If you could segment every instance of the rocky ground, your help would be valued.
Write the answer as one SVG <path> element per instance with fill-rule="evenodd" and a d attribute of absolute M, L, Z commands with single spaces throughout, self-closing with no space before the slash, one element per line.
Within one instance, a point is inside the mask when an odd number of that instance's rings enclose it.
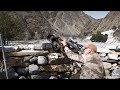
<path fill-rule="evenodd" d="M 21 50 L 20 50 L 17 48 L 12 49 L 12 47 L 5 49 L 6 51 L 6 59 L 8 75 L 9 79 L 79 79 L 79 74 L 81 65 L 69 59 L 58 53 L 48 53 L 47 49 L 46 51 L 42 50 L 41 46 L 40 45 L 36 45 L 38 46 L 20 47 L 23 49 Z M 107 58 L 105 59 L 107 60 L 103 59 L 103 63 L 105 70 L 105 78 L 108 79 L 119 79 L 120 77 L 120 61 L 118 60 L 112 60 Z M 0 79 L 5 79 L 5 70 L 3 66 L 3 63 L 2 54 L 0 51 Z M 31 49 L 29 48 L 31 47 Z"/>
<path fill-rule="evenodd" d="M 67 58 L 65 58 L 57 53 L 51 53 L 45 56 L 28 56 L 12 57 L 8 57 L 6 63 L 7 61 L 7 65 L 8 75 L 9 79 L 79 79 L 79 74 L 80 68 L 78 67 L 82 67 L 79 65 L 79 66 L 74 62 Z M 110 60 L 108 61 L 103 61 L 103 63 L 105 70 L 105 78 L 108 79 L 119 79 L 120 77 L 120 63 L 117 61 Z M 2 69 L 2 63 L 1 61 L 1 66 L 0 77 L 1 79 L 5 79 L 5 69 Z"/>
<path fill-rule="evenodd" d="M 14 56 L 8 57 L 6 63 L 7 61 L 7 65 L 8 75 L 9 79 L 68 79 L 70 78 L 72 74 L 77 73 L 77 69 L 76 71 L 74 64 L 73 66 L 74 63 L 70 60 L 71 59 L 65 58 L 57 53 L 51 53 L 44 56 L 22 56 L 18 57 Z M 3 63 L 2 65 L 2 59 L 1 61 L 1 67 L 0 65 L 1 69 L 0 76 L 1 79 L 5 79 L 5 71 L 2 67 Z"/>

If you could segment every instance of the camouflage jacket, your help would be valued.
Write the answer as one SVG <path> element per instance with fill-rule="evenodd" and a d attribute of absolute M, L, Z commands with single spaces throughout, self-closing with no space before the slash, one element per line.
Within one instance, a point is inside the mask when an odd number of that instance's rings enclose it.
<path fill-rule="evenodd" d="M 88 55 L 77 54 L 73 52 L 67 47 L 64 48 L 66 49 L 64 49 L 68 58 L 69 58 L 83 64 L 83 66 L 81 68 L 80 79 L 104 79 L 105 73 L 104 67 L 101 60 L 100 59 L 99 55 L 98 54 Z"/>

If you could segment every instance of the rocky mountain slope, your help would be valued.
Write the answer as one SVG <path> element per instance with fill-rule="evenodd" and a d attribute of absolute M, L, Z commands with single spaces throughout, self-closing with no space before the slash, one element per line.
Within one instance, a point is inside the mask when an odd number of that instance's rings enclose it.
<path fill-rule="evenodd" d="M 110 29 L 114 26 L 118 27 L 120 24 L 120 11 L 110 11 L 106 17 L 102 19 L 95 19 L 90 16 L 89 16 L 82 11 L 6 11 L 7 13 L 13 17 L 18 18 L 19 18 L 24 22 L 25 28 L 25 32 L 28 31 L 37 32 L 38 34 L 37 38 L 38 37 L 40 38 L 44 38 L 49 34 L 54 34 L 66 36 L 81 36 L 83 37 L 93 33 L 96 31 L 105 31 Z M 0 14 L 2 12 L 1 10 Z M 34 37 L 33 35 L 32 37 Z"/>
<path fill-rule="evenodd" d="M 119 25 L 120 27 L 120 11 L 110 11 L 107 16 L 103 19 L 102 20 L 97 29 L 97 31 L 105 31 L 110 29 L 114 26 L 118 27 Z"/>
<path fill-rule="evenodd" d="M 67 36 L 79 36 L 84 34 L 84 32 L 88 32 L 89 33 L 91 31 L 95 30 L 98 26 L 100 22 L 100 20 L 97 20 L 89 16 L 82 11 L 12 11 L 8 12 L 12 17 L 21 18 L 22 21 L 23 19 L 26 28 L 25 31 L 28 30 L 28 31 L 30 30 L 34 32 L 38 32 L 39 39 L 40 38 L 44 38 L 49 34 L 53 34 L 53 33 L 55 34 Z"/>
<path fill-rule="evenodd" d="M 77 36 L 84 32 L 90 31 L 92 28 L 89 27 L 89 28 L 86 26 L 90 26 L 92 23 L 94 28 L 97 26 L 97 25 L 99 21 L 87 15 L 82 11 L 61 11 L 57 12 L 53 11 L 54 12 L 50 12 L 46 11 L 48 12 L 41 12 L 43 15 L 48 21 L 52 26 L 52 28 L 59 32 L 60 32 L 65 35 Z M 53 16 L 54 13 L 55 13 L 57 14 Z"/>

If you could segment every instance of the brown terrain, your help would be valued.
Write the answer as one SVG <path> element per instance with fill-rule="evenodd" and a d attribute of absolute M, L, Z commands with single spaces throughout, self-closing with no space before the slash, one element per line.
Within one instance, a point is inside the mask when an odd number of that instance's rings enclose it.
<path fill-rule="evenodd" d="M 86 35 L 94 33 L 96 31 L 105 31 L 110 29 L 114 26 L 118 27 L 120 24 L 120 11 L 110 11 L 106 17 L 101 19 L 95 19 L 90 16 L 86 14 L 82 11 L 6 11 L 7 13 L 13 17 L 20 18 L 23 22 L 24 20 L 25 26 L 25 31 L 28 30 L 28 31 L 31 30 L 34 32 L 38 32 L 39 39 L 40 38 L 44 38 L 49 34 L 54 34 L 66 36 L 86 36 Z"/>

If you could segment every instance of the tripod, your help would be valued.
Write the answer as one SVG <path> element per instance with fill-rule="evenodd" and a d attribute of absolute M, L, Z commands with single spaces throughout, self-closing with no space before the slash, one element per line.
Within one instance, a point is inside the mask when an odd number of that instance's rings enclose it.
<path fill-rule="evenodd" d="M 4 65 L 6 74 L 6 79 L 8 79 L 8 74 L 7 70 L 6 61 L 5 55 L 3 42 L 1 32 L 0 34 L 0 38 L 2 50 L 3 60 Z M 1 69 L 2 71 L 3 66 L 2 64 Z"/>

